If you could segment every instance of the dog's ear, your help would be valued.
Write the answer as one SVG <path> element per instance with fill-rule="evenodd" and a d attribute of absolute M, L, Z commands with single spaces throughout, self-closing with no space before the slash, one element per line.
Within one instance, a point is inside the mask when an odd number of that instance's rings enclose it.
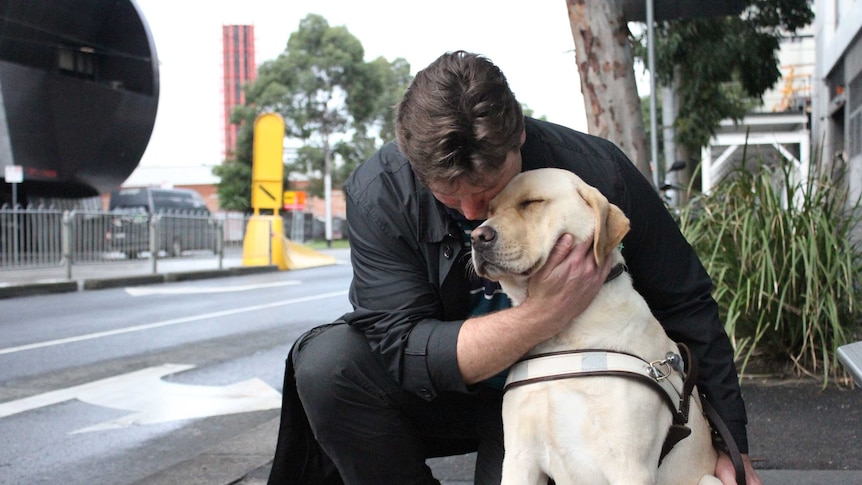
<path fill-rule="evenodd" d="M 593 247 L 595 260 L 598 265 L 602 266 L 606 258 L 619 244 L 629 229 L 630 225 L 629 220 L 617 206 L 610 204 L 606 197 L 594 187 L 584 184 L 577 184 L 577 191 L 592 209 L 595 217 L 595 227 Z"/>

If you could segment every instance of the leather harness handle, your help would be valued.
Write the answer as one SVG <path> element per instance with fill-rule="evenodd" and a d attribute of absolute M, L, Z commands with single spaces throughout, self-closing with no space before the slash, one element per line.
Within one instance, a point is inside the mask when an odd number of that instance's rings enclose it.
<path fill-rule="evenodd" d="M 732 461 L 736 474 L 736 479 L 737 485 L 746 485 L 746 478 L 744 465 L 740 451 L 735 441 L 725 423 L 705 397 L 701 396 L 703 407 L 709 421 L 713 427 L 719 434 L 727 449 L 728 454 Z"/>

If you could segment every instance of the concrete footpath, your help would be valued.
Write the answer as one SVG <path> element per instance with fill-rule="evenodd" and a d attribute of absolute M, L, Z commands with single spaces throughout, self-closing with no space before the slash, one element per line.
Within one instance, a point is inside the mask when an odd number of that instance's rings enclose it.
<path fill-rule="evenodd" d="M 764 484 L 803 485 L 862 485 L 862 390 L 824 389 L 812 384 L 795 381 L 755 381 L 746 381 L 743 385 L 749 416 L 749 433 L 752 459 Z M 136 485 L 176 484 L 201 485 L 225 484 L 264 485 L 270 470 L 279 420 L 273 419 L 232 440 L 218 445 L 195 459 L 178 464 Z M 473 454 L 430 460 L 430 466 L 443 485 L 472 485 Z"/>
<path fill-rule="evenodd" d="M 272 265 L 256 266 L 243 266 L 242 255 L 238 250 L 219 258 L 210 253 L 202 254 L 193 254 L 179 258 L 158 259 L 155 263 L 148 259 L 122 260 L 85 264 L 75 264 L 69 269 L 61 266 L 41 267 L 0 268 L 0 298 L 9 298 L 33 295 L 68 292 L 183 281 L 195 279 L 225 277 L 263 272 L 278 271 L 277 267 Z M 349 258 L 349 249 L 328 250 L 332 255 L 345 260 Z"/>
<path fill-rule="evenodd" d="M 807 485 L 862 485 L 862 389 L 823 388 L 812 382 L 795 379 L 745 378 L 742 385 L 749 418 L 750 453 L 764 484 Z M 62 270 L 0 270 L 0 298 L 20 298 L 25 305 L 28 295 L 65 291 L 83 291 L 104 288 L 239 275 L 262 271 L 276 271 L 275 266 L 243 267 L 237 258 L 226 258 L 220 264 L 210 258 L 191 257 L 160 261 L 157 272 L 153 275 L 151 265 L 144 261 L 123 264 L 73 268 L 73 279 L 67 280 Z M 277 418 L 216 445 L 196 458 L 176 464 L 141 481 L 137 485 L 229 485 L 265 485 L 271 465 L 279 422 Z M 472 485 L 472 455 L 430 460 L 430 466 L 443 485 Z M 341 260 L 347 260 L 347 250 L 323 250 Z"/>

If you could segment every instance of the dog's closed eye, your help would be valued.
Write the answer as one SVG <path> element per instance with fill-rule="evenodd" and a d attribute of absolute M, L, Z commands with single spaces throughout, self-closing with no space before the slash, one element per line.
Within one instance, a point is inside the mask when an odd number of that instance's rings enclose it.
<path fill-rule="evenodd" d="M 532 205 L 538 204 L 544 202 L 544 199 L 526 199 L 521 201 L 519 205 L 521 209 L 525 209 L 531 206 Z"/>

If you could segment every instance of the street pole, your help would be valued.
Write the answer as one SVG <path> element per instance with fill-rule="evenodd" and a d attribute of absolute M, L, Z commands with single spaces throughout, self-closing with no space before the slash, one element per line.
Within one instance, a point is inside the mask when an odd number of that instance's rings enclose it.
<path fill-rule="evenodd" d="M 648 67 L 650 74 L 650 136 L 651 166 L 654 185 L 657 191 L 661 187 L 660 172 L 660 166 L 658 158 L 657 127 L 657 104 L 655 60 L 654 29 L 654 0 L 646 0 L 646 14 L 648 45 Z"/>
<path fill-rule="evenodd" d="M 324 229 L 327 248 L 332 248 L 332 188 L 331 169 L 330 165 L 331 159 L 328 134 L 327 132 L 324 141 L 324 192 L 325 214 L 325 224 Z"/>

